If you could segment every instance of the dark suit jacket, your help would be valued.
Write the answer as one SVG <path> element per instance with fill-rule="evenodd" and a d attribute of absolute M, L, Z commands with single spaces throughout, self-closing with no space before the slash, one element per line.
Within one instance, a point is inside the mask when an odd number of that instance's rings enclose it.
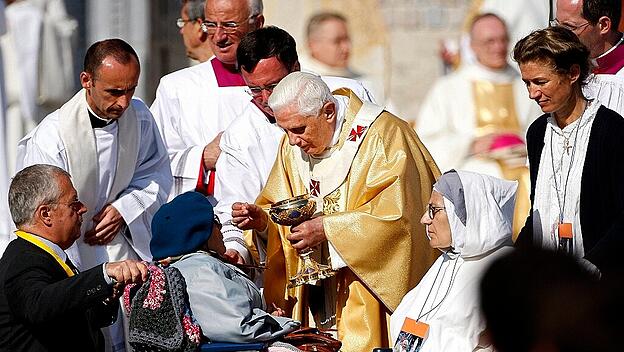
<path fill-rule="evenodd" d="M 601 105 L 598 110 L 591 130 L 581 180 L 580 209 L 580 221 L 582 230 L 585 258 L 598 267 L 604 275 L 620 273 L 624 270 L 620 252 L 624 244 L 624 119 L 615 112 Z M 547 125 L 547 115 L 543 115 L 531 124 L 527 133 L 527 144 L 531 183 L 531 204 L 533 205 L 537 175 L 540 167 L 551 167 L 547 165 L 543 166 L 539 164 L 544 144 L 544 138 Z M 516 244 L 521 247 L 531 246 L 533 239 L 533 208 L 525 224 L 518 237 Z"/>
<path fill-rule="evenodd" d="M 105 282 L 101 266 L 82 272 L 70 278 L 52 256 L 38 247 L 18 237 L 10 243 L 0 261 L 0 351 L 104 351 L 103 336 L 99 329 L 115 321 L 119 305 L 116 300 L 109 305 L 103 305 L 103 300 L 112 294 L 112 287 Z"/>

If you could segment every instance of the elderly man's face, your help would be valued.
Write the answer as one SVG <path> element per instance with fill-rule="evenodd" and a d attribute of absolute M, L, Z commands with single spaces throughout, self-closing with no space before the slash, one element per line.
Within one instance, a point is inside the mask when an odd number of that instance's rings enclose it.
<path fill-rule="evenodd" d="M 306 154 L 314 156 L 322 154 L 330 145 L 336 126 L 336 105 L 332 102 L 328 102 L 323 105 L 318 116 L 308 117 L 302 116 L 299 112 L 298 108 L 292 106 L 281 109 L 274 114 L 278 125 L 286 131 L 290 145 L 297 146 Z"/>
<path fill-rule="evenodd" d="M 84 204 L 79 201 L 77 193 L 70 180 L 66 175 L 57 176 L 59 188 L 61 192 L 61 196 L 56 204 L 51 204 L 51 216 L 52 226 L 51 228 L 54 233 L 55 238 L 54 242 L 60 246 L 64 250 L 68 248 L 80 237 L 81 233 L 82 216 L 87 210 Z"/>
<path fill-rule="evenodd" d="M 119 118 L 123 114 L 130 104 L 139 80 L 140 69 L 137 61 L 133 59 L 125 64 L 120 63 L 111 56 L 109 56 L 104 59 L 99 67 L 94 74 L 82 72 L 80 76 L 82 88 L 85 88 L 87 96 L 87 102 L 95 114 L 102 118 L 114 120 Z"/>
<path fill-rule="evenodd" d="M 471 33 L 471 46 L 479 63 L 490 69 L 501 69 L 507 66 L 507 58 L 509 39 L 505 25 L 495 17 L 484 17 L 476 22 L 473 27 Z"/>
<path fill-rule="evenodd" d="M 256 105 L 266 114 L 273 117 L 273 113 L 268 105 L 268 101 L 273 89 L 290 71 L 279 61 L 277 57 L 271 57 L 269 58 L 260 60 L 252 72 L 248 72 L 243 69 L 242 68 L 241 73 L 247 85 L 250 89 L 252 97 Z"/>
<path fill-rule="evenodd" d="M 349 35 L 347 26 L 345 22 L 337 19 L 329 19 L 321 24 L 317 31 L 308 39 L 308 43 L 311 56 L 331 67 L 344 68 L 348 66 L 351 47 L 351 41 Z"/>
<path fill-rule="evenodd" d="M 583 0 L 557 0 L 556 19 L 561 26 L 571 30 L 575 33 L 583 44 L 589 48 L 590 52 L 590 57 L 596 57 L 602 54 L 601 44 L 602 40 L 599 34 L 599 28 L 590 24 L 582 15 L 582 10 Z"/>
<path fill-rule="evenodd" d="M 219 60 L 225 64 L 232 65 L 236 64 L 236 51 L 242 37 L 249 32 L 261 27 L 264 20 L 261 14 L 251 18 L 249 0 L 207 0 L 205 6 L 205 22 L 213 27 L 207 31 L 213 53 Z"/>

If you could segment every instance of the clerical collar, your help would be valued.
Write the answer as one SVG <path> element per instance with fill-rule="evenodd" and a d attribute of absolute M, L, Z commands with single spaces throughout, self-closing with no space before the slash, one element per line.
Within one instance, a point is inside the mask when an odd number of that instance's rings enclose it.
<path fill-rule="evenodd" d="M 92 128 L 103 128 L 111 124 L 117 120 L 109 119 L 104 119 L 96 115 L 88 105 L 87 105 L 90 122 Z"/>
<path fill-rule="evenodd" d="M 623 34 L 617 44 L 601 55 L 594 59 L 592 59 L 592 63 L 597 67 L 593 70 L 593 73 L 598 74 L 615 74 L 619 72 L 624 66 L 624 45 L 622 45 L 624 38 Z"/>

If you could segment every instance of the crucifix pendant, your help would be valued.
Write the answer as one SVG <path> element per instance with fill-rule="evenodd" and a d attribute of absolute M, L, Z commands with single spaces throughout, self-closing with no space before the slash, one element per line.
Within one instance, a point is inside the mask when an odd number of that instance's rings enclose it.
<path fill-rule="evenodd" d="M 564 149 L 567 155 L 570 155 L 570 150 L 572 147 L 569 143 L 569 139 L 565 139 L 564 142 Z"/>

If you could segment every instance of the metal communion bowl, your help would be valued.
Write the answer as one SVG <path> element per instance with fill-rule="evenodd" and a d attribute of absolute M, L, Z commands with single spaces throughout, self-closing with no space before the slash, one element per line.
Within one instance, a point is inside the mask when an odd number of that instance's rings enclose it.
<path fill-rule="evenodd" d="M 269 210 L 269 214 L 273 222 L 274 222 L 280 225 L 289 226 L 295 226 L 311 218 L 316 209 L 316 202 L 310 198 L 308 194 L 306 194 L 283 200 L 273 204 Z"/>

